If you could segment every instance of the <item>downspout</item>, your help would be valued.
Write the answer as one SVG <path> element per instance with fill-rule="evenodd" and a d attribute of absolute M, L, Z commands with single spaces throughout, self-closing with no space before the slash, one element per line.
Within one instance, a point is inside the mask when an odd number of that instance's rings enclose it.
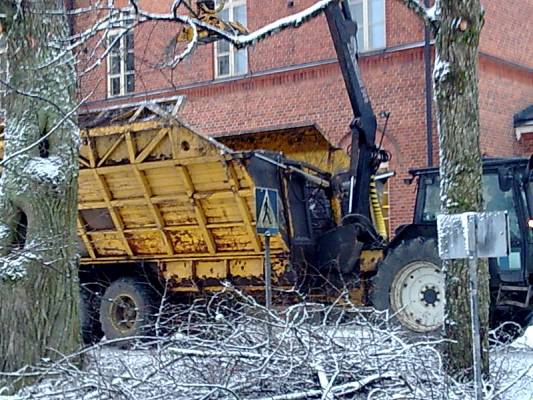
<path fill-rule="evenodd" d="M 74 22 L 74 16 L 70 13 L 67 18 L 67 19 L 69 23 L 69 31 L 71 36 L 75 35 Z M 74 4 L 74 0 L 67 0 L 65 3 L 67 13 L 68 12 L 73 11 L 75 7 Z"/>
<path fill-rule="evenodd" d="M 424 57 L 425 73 L 426 121 L 427 149 L 427 166 L 433 166 L 433 140 L 432 127 L 433 123 L 432 106 L 432 82 L 431 59 L 430 36 L 429 26 L 425 25 L 424 30 Z M 425 6 L 427 9 L 429 6 L 429 0 L 424 0 Z"/>

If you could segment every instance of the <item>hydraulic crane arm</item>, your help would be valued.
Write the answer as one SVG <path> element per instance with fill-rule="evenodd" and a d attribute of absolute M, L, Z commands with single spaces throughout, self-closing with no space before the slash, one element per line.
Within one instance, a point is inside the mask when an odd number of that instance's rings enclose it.
<path fill-rule="evenodd" d="M 362 81 L 357 61 L 357 44 L 356 39 L 357 25 L 351 17 L 348 0 L 341 0 L 330 3 L 325 11 L 326 17 L 339 62 L 354 116 L 354 119 L 350 126 L 352 135 L 349 176 L 350 192 L 348 210 L 348 214 L 359 214 L 370 218 L 370 204 L 369 199 L 371 178 L 378 166 L 379 162 L 382 158 L 375 144 L 377 122 L 366 89 Z"/>

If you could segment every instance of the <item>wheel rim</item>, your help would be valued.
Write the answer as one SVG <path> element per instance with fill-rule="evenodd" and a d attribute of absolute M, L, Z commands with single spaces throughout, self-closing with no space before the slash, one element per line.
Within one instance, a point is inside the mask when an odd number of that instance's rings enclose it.
<path fill-rule="evenodd" d="M 115 328 L 122 333 L 126 333 L 133 330 L 137 321 L 138 311 L 134 299 L 130 296 L 126 294 L 122 294 L 115 297 L 111 303 L 110 314 L 111 320 Z"/>
<path fill-rule="evenodd" d="M 391 306 L 401 324 L 414 331 L 419 332 L 430 332 L 437 329 L 442 325 L 444 316 L 444 298 L 445 294 L 444 285 L 444 277 L 439 267 L 430 262 L 422 261 L 418 261 L 407 265 L 395 278 L 392 285 L 390 294 Z"/>

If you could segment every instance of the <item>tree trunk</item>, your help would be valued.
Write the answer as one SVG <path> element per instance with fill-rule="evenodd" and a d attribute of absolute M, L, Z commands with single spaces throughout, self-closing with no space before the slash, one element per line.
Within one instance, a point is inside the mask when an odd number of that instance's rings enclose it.
<path fill-rule="evenodd" d="M 68 33 L 68 25 L 62 0 L 24 0 L 18 9 L 11 1 L 1 0 L 0 11 L 8 15 L 2 22 L 8 38 L 7 51 L 9 63 L 9 86 L 5 104 L 6 116 L 4 167 L 0 183 L 0 371 L 15 371 L 27 365 L 35 365 L 44 358 L 57 359 L 78 349 L 80 342 L 78 314 L 77 251 L 76 228 L 79 131 L 75 120 L 67 114 L 74 110 L 76 82 L 72 54 L 68 52 L 62 53 Z M 0 375 L 0 388 L 5 383 Z"/>
<path fill-rule="evenodd" d="M 478 0 L 440 0 L 440 12 L 438 29 L 435 42 L 436 55 L 434 77 L 440 148 L 441 206 L 443 213 L 450 214 L 482 210 L 482 175 L 479 139 L 478 79 L 477 62 L 479 38 L 483 23 L 483 11 Z M 446 309 L 445 328 L 447 337 L 455 342 L 446 345 L 448 371 L 454 376 L 459 377 L 471 378 L 473 360 L 470 315 L 468 265 L 467 260 L 459 260 L 446 263 Z M 488 326 L 489 304 L 489 276 L 488 265 L 486 261 L 478 263 L 479 293 L 479 315 L 481 326 L 482 362 L 482 371 L 488 375 Z"/>

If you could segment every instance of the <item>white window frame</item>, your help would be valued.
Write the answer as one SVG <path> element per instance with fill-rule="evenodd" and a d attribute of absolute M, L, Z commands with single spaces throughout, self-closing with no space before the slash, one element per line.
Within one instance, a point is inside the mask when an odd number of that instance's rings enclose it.
<path fill-rule="evenodd" d="M 244 72 L 237 72 L 235 69 L 235 58 L 238 51 L 233 45 L 229 44 L 229 52 L 225 52 L 221 53 L 219 50 L 219 42 L 217 41 L 214 46 L 214 62 L 215 78 L 224 78 L 243 75 L 247 74 L 249 69 L 248 58 L 248 53 L 247 48 L 240 50 L 245 52 L 246 63 L 246 67 Z M 228 10 L 229 21 L 234 22 L 234 8 L 243 5 L 247 8 L 247 0 L 226 0 L 224 10 Z M 218 68 L 218 59 L 222 56 L 229 56 L 229 74 L 220 74 Z"/>
<path fill-rule="evenodd" d="M 112 46 L 108 39 L 112 36 L 117 35 L 121 35 L 118 40 L 120 59 L 120 71 L 117 73 L 112 73 L 111 68 L 111 58 L 113 54 L 110 48 L 106 58 L 107 62 L 107 90 L 108 98 L 118 97 L 133 93 L 135 90 L 135 83 L 133 91 L 127 91 L 127 77 L 132 75 L 135 82 L 135 66 L 132 71 L 127 71 L 127 54 L 130 53 L 134 56 L 134 51 L 135 45 L 133 41 L 133 47 L 129 50 L 126 49 L 126 42 L 128 33 L 125 29 L 130 28 L 133 23 L 133 17 L 126 14 L 132 11 L 124 8 L 117 17 L 118 20 L 125 28 L 115 28 L 111 29 L 107 32 L 108 40 L 108 46 Z M 118 94 L 112 94 L 112 80 L 118 78 L 120 88 Z M 133 30 L 130 30 L 130 31 L 133 36 Z"/>
<path fill-rule="evenodd" d="M 382 0 L 384 13 L 383 18 L 383 40 L 384 44 L 383 47 L 370 47 L 370 33 L 371 35 L 369 16 L 369 4 L 371 0 L 349 0 L 350 5 L 361 3 L 363 4 L 363 26 L 358 26 L 358 31 L 361 30 L 363 31 L 363 43 L 358 43 L 359 51 L 362 52 L 366 52 L 384 48 L 386 47 L 386 12 L 387 14 L 386 5 L 386 0 Z M 353 14 L 351 18 L 354 18 Z"/>

